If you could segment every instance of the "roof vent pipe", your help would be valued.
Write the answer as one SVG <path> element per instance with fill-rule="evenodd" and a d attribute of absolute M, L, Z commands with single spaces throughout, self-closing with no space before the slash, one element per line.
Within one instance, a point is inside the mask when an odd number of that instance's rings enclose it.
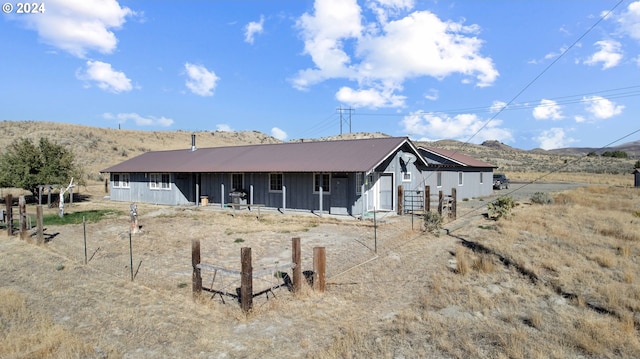
<path fill-rule="evenodd" d="M 196 136 L 197 135 L 193 134 L 191 136 L 191 150 L 192 152 L 196 150 L 197 149 L 196 146 Z"/>

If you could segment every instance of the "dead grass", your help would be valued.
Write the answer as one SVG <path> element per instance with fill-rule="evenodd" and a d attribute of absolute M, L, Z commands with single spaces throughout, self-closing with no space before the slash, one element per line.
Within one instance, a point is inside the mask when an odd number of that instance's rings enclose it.
<path fill-rule="evenodd" d="M 37 310 L 26 300 L 25 296 L 14 289 L 0 288 L 0 357 L 9 359 L 10 358 L 75 358 L 94 357 L 99 355 L 98 351 L 108 355 L 104 348 L 95 350 L 93 346 L 63 327 L 53 323 L 51 318 Z"/>
<path fill-rule="evenodd" d="M 229 357 L 336 358 L 577 358 L 640 358 L 637 314 L 640 310 L 640 288 L 636 277 L 640 269 L 636 233 L 640 232 L 640 219 L 633 214 L 639 210 L 640 193 L 632 188 L 594 186 L 561 194 L 567 199 L 547 206 L 517 206 L 510 221 L 489 221 L 480 216 L 447 235 L 438 237 L 411 230 L 409 218 L 387 218 L 378 229 L 378 254 L 374 253 L 372 223 L 265 212 L 261 221 L 245 210 L 234 217 L 222 210 L 139 205 L 143 234 L 133 238 L 134 264 L 143 261 L 134 283 L 129 280 L 128 238 L 120 236 L 127 229 L 127 217 L 106 219 L 90 226 L 89 254 L 100 248 L 87 266 L 83 266 L 82 233 L 79 227 L 50 228 L 61 233 L 45 246 L 34 246 L 15 239 L 0 241 L 0 275 L 4 280 L 0 298 L 0 323 L 4 326 L 6 313 L 38 308 L 39 312 L 28 312 L 27 332 L 38 332 L 42 326 L 53 335 L 67 347 L 92 357 L 95 344 L 114 357 L 137 355 L 151 357 L 204 357 L 222 355 Z M 324 295 L 306 288 L 296 296 L 282 289 L 268 300 L 256 297 L 254 310 L 246 315 L 231 298 L 223 305 L 219 298 L 204 295 L 193 304 L 190 289 L 191 267 L 190 240 L 201 239 L 203 260 L 230 268 L 238 268 L 240 247 L 252 247 L 254 267 L 290 259 L 291 237 L 302 237 L 304 270 L 311 266 L 310 250 L 315 246 L 327 247 L 328 285 Z M 117 210 L 119 203 L 101 202 L 77 204 L 78 208 L 107 206 Z M 42 346 L 59 358 L 60 343 Z M 37 278 L 19 270 L 29 264 L 38 274 Z M 225 277 L 230 291 L 235 290 L 234 278 Z M 47 325 L 32 324 L 42 317 Z M 210 273 L 203 282 L 211 285 Z M 60 262 L 65 269 L 55 269 Z"/>

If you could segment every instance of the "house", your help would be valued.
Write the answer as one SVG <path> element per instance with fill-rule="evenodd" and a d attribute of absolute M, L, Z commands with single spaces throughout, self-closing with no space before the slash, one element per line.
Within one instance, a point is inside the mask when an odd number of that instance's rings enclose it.
<path fill-rule="evenodd" d="M 407 137 L 392 137 L 352 140 L 305 142 L 202 148 L 196 148 L 194 134 L 191 149 L 148 152 L 101 171 L 111 174 L 110 200 L 174 205 L 198 205 L 201 198 L 210 203 L 224 206 L 230 202 L 252 204 L 283 210 L 290 209 L 357 216 L 373 211 L 395 211 L 398 206 L 398 187 L 413 188 L 424 188 L 424 180 L 432 180 L 431 168 L 442 168 L 442 173 L 449 173 L 449 168 L 443 169 L 442 164 L 457 166 L 470 170 L 478 167 L 467 167 L 441 155 L 431 165 L 421 151 Z M 490 173 L 486 181 L 490 187 Z"/>
<path fill-rule="evenodd" d="M 640 168 L 636 168 L 632 173 L 634 174 L 634 187 L 639 188 L 640 188 Z"/>

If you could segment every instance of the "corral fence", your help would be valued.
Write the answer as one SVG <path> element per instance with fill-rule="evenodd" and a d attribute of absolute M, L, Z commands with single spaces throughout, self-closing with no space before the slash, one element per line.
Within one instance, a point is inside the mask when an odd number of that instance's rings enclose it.
<path fill-rule="evenodd" d="M 436 193 L 432 193 L 430 186 L 426 186 L 422 189 L 416 189 L 412 190 L 406 189 L 402 186 L 398 186 L 398 215 L 403 215 L 407 214 L 416 215 L 422 215 L 434 209 L 442 216 L 454 220 L 457 218 L 457 192 L 455 188 L 451 188 L 451 194 L 447 195 L 441 189 Z"/>
<path fill-rule="evenodd" d="M 264 294 L 268 297 L 269 293 L 274 295 L 272 290 L 285 286 L 294 292 L 299 292 L 303 283 L 303 273 L 307 283 L 311 284 L 314 290 L 325 292 L 326 252 L 324 247 L 313 247 L 313 271 L 302 271 L 302 267 L 300 238 L 296 237 L 292 239 L 292 262 L 278 265 L 270 268 L 254 271 L 252 264 L 251 247 L 241 247 L 241 271 L 230 269 L 217 265 L 201 263 L 200 240 L 192 240 L 192 289 L 194 298 L 201 296 L 203 291 L 212 293 L 211 299 L 218 295 L 224 303 L 223 295 L 237 299 L 243 311 L 247 312 L 252 309 L 254 297 Z M 240 286 L 235 288 L 235 293 L 226 291 L 225 286 L 216 285 L 216 277 L 218 273 L 240 277 Z M 265 277 L 277 278 L 270 286 L 256 291 L 253 284 L 254 278 Z M 212 279 L 210 287 L 203 286 L 202 271 L 212 272 Z M 292 277 L 282 271 L 287 269 L 292 270 Z"/>

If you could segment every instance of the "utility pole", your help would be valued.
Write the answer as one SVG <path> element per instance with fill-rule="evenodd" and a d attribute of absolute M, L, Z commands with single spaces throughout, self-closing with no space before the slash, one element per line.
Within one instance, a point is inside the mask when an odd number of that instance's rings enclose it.
<path fill-rule="evenodd" d="M 348 119 L 349 129 L 349 133 L 353 132 L 352 131 L 352 112 L 356 110 L 352 108 L 342 108 L 342 106 L 338 107 L 338 111 L 340 114 L 340 135 L 344 134 L 343 133 L 343 129 L 342 126 L 345 119 L 343 119 L 343 112 L 348 112 L 349 114 Z"/>

